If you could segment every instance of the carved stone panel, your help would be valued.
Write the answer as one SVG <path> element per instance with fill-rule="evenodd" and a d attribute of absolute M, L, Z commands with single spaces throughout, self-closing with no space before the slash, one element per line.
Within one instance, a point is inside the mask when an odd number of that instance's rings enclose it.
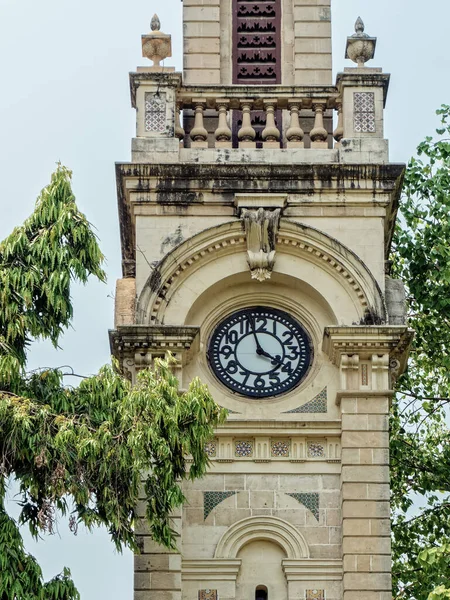
<path fill-rule="evenodd" d="M 246 0 L 233 0 L 233 84 L 259 84 L 264 83 L 273 85 L 281 83 L 281 43 L 280 39 L 281 25 L 281 0 L 252 1 Z"/>
<path fill-rule="evenodd" d="M 280 209 L 270 210 L 260 208 L 257 210 L 251 210 L 243 209 L 242 216 L 244 223 L 247 239 L 247 258 L 253 279 L 260 281 L 270 279 L 272 271 L 274 267 L 276 251 L 275 246 L 281 211 Z"/>

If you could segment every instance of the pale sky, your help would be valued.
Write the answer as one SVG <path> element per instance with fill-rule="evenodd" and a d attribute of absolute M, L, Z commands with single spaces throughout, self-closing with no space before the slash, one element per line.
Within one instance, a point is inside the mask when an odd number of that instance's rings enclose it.
<path fill-rule="evenodd" d="M 134 114 L 129 97 L 128 73 L 146 62 L 141 56 L 140 34 L 148 32 L 151 16 L 157 11 L 162 23 L 162 30 L 172 34 L 174 56 L 164 63 L 181 69 L 181 0 L 151 1 L 129 0 L 0 0 L 0 46 L 2 85 L 0 97 L 0 168 L 2 187 L 0 198 L 0 240 L 32 211 L 36 196 L 47 183 L 58 159 L 74 171 L 74 188 L 79 205 L 97 229 L 102 249 L 107 257 L 108 285 L 93 283 L 74 291 L 75 307 L 74 327 L 62 339 L 63 351 L 57 353 L 45 344 L 36 345 L 30 358 L 30 368 L 71 364 L 78 373 L 91 374 L 109 360 L 108 329 L 113 326 L 113 296 L 116 278 L 120 277 L 120 256 L 114 162 L 130 161 L 130 140 L 134 133 Z M 380 66 L 392 75 L 386 113 L 386 135 L 390 140 L 392 162 L 406 162 L 425 135 L 431 135 L 438 123 L 434 113 L 441 103 L 450 103 L 449 0 L 429 0 L 428 4 L 416 0 L 332 0 L 334 64 L 334 74 L 353 63 L 344 60 L 345 37 L 353 33 L 353 26 L 358 14 L 365 20 L 367 34 L 378 37 L 376 58 L 368 66 Z M 40 541 L 37 545 L 27 540 L 27 547 L 39 560 L 48 579 L 66 567 L 70 568 L 84 600 L 132 600 L 133 572 L 131 553 L 116 555 L 106 533 L 72 535 L 63 523 L 60 527 L 60 535 Z"/>

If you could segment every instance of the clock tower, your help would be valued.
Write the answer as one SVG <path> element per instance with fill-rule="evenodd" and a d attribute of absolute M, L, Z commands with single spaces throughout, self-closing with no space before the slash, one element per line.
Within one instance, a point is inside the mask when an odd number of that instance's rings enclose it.
<path fill-rule="evenodd" d="M 390 76 L 365 64 L 374 56 L 376 40 L 368 35 L 360 18 L 347 43 L 346 57 L 357 63 L 331 79 L 331 0 L 183 0 L 184 70 L 180 74 L 163 62 L 171 53 L 171 39 L 154 15 L 149 33 L 142 36 L 143 55 L 154 63 L 130 74 L 132 104 L 137 114 L 136 136 L 132 141 L 132 162 L 116 165 L 124 278 L 117 282 L 115 328 L 110 334 L 111 348 L 123 370 L 133 381 L 138 371 L 169 350 L 177 356 L 177 374 L 182 388 L 196 375 L 207 384 L 216 402 L 228 410 L 228 419 L 205 448 L 212 462 L 206 478 L 183 485 L 187 503 L 173 519 L 180 536 L 177 552 L 170 552 L 151 541 L 143 519 L 137 526 L 143 552 L 135 558 L 135 600 L 387 600 L 391 597 L 389 495 L 389 405 L 395 378 L 404 370 L 411 333 L 405 325 L 403 287 L 389 276 L 389 254 L 404 166 L 390 163 L 382 123 Z"/>

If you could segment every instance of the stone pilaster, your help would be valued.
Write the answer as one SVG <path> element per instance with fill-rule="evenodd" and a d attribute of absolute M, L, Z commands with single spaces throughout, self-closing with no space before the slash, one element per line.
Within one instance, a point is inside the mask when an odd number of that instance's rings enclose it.
<path fill-rule="evenodd" d="M 325 331 L 324 349 L 341 373 L 341 390 L 337 394 L 336 402 L 341 408 L 342 430 L 341 477 L 342 539 L 343 567 L 343 600 L 389 600 L 392 596 L 391 569 L 389 443 L 389 409 L 392 385 L 391 367 L 397 373 L 404 368 L 412 333 L 404 327 L 373 326 L 329 328 Z"/>
<path fill-rule="evenodd" d="M 342 541 L 344 574 L 343 581 L 343 600 L 386 600 L 391 597 L 391 580 L 390 567 L 391 561 L 389 487 L 389 440 L 388 425 L 389 397 L 383 394 L 379 395 L 358 393 L 354 394 L 344 392 L 341 398 L 342 420 L 342 471 L 341 478 L 343 542 Z"/>
<path fill-rule="evenodd" d="M 171 551 L 166 548 L 155 543 L 149 534 L 145 518 L 146 502 L 140 502 L 137 508 L 139 517 L 136 526 L 136 533 L 141 552 L 134 559 L 134 600 L 181 600 L 181 559 L 182 543 L 181 534 L 182 528 L 181 509 L 175 513 L 172 520 L 172 527 L 179 535 L 177 546 L 177 551 Z"/>

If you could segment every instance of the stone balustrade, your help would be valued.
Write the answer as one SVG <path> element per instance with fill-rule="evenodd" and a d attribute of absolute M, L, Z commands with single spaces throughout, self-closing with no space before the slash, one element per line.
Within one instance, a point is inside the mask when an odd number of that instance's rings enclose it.
<path fill-rule="evenodd" d="M 190 86 L 179 88 L 176 93 L 176 110 L 175 133 L 182 145 L 193 148 L 257 148 L 328 148 L 332 147 L 332 121 L 333 111 L 337 112 L 337 125 L 334 136 L 338 144 L 342 136 L 342 99 L 335 87 L 308 87 L 261 86 L 205 87 Z M 181 122 L 181 111 L 183 111 L 183 126 Z"/>

